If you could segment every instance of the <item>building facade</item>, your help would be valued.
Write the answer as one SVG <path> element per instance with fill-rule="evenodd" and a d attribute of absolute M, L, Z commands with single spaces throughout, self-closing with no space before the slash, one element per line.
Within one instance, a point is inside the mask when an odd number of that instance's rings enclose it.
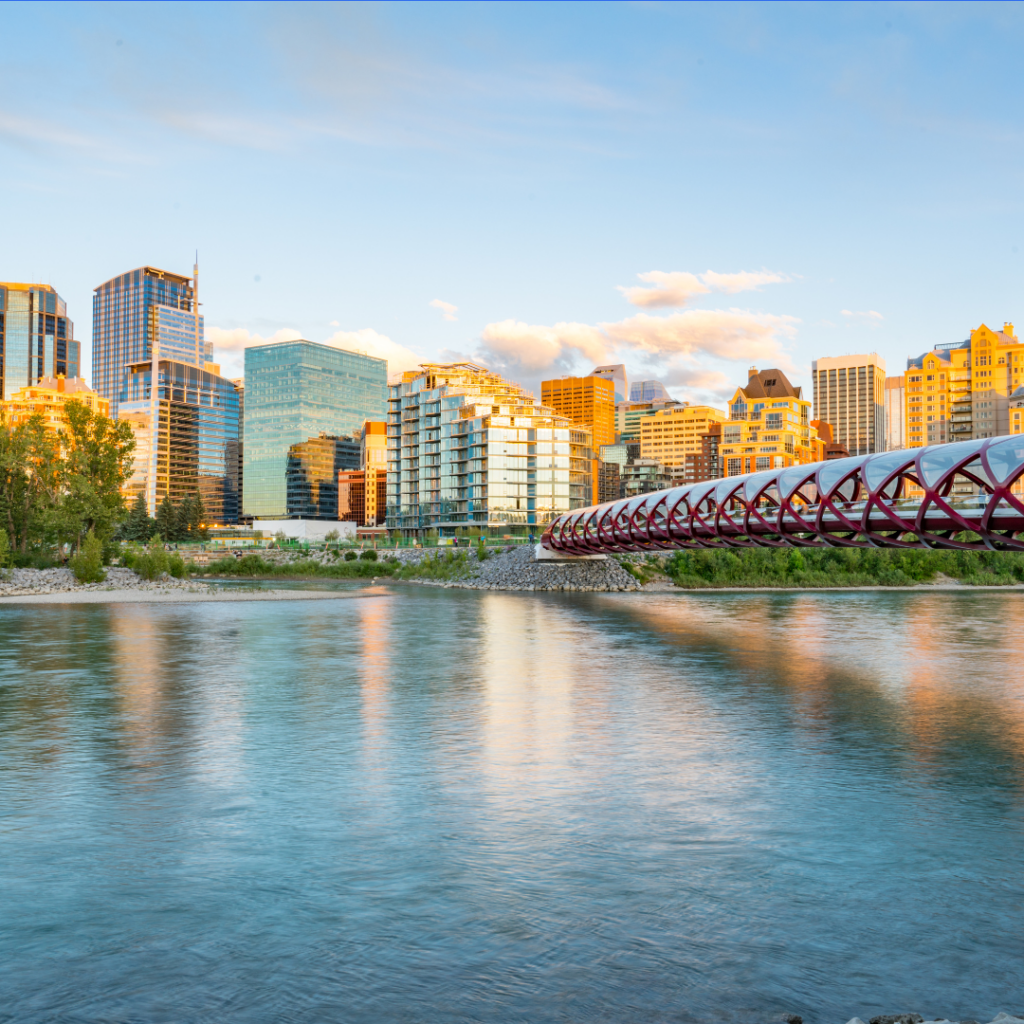
<path fill-rule="evenodd" d="M 205 505 L 207 522 L 212 525 L 227 525 L 239 522 L 239 497 L 237 477 L 237 454 L 240 424 L 238 393 L 232 381 L 209 369 L 161 357 L 157 354 L 157 389 L 151 388 L 153 361 L 130 365 L 118 400 L 118 418 L 131 424 L 136 440 L 133 474 L 125 488 L 128 497 L 144 496 L 151 516 L 166 496 L 176 503 L 199 492 Z"/>
<path fill-rule="evenodd" d="M 591 467 L 593 456 L 591 433 L 541 404 L 520 387 L 473 363 L 425 364 L 417 371 L 409 371 L 389 389 L 387 527 L 410 537 L 431 531 L 445 537 L 480 531 L 494 535 L 524 535 L 538 532 L 564 510 L 585 506 L 592 500 Z"/>
<path fill-rule="evenodd" d="M 338 520 L 354 522 L 361 528 L 384 526 L 387 492 L 387 471 L 371 466 L 364 469 L 339 471 L 337 480 Z"/>
<path fill-rule="evenodd" d="M 323 433 L 334 436 L 355 435 L 367 420 L 384 421 L 386 414 L 387 392 L 387 361 L 301 339 L 247 348 L 245 352 L 244 464 L 243 516 L 275 519 L 287 515 L 286 472 L 290 447 Z"/>
<path fill-rule="evenodd" d="M 628 463 L 624 468 L 621 483 L 622 497 L 627 498 L 643 494 L 666 489 L 672 486 L 672 476 L 665 467 L 657 459 L 645 459 L 641 458 Z"/>
<path fill-rule="evenodd" d="M 834 441 L 853 455 L 865 455 L 885 450 L 885 391 L 886 363 L 875 353 L 870 354 L 820 358 L 812 363 L 815 418 L 831 424 Z"/>
<path fill-rule="evenodd" d="M 541 403 L 572 422 L 590 428 L 595 446 L 615 443 L 616 426 L 615 421 L 615 382 L 610 378 L 591 376 L 587 377 L 567 377 L 541 382 Z"/>
<path fill-rule="evenodd" d="M 723 411 L 709 406 L 692 406 L 687 404 L 673 406 L 656 410 L 652 415 L 643 417 L 639 420 L 640 432 L 640 458 L 658 460 L 675 476 L 675 469 L 684 467 L 688 457 L 702 454 L 701 437 L 706 434 L 713 424 L 725 422 L 726 416 Z"/>
<path fill-rule="evenodd" d="M 905 409 L 906 387 L 905 374 L 886 377 L 884 396 L 884 415 L 886 428 L 885 441 L 887 450 L 891 451 L 900 450 L 906 447 L 905 420 L 906 413 Z"/>
<path fill-rule="evenodd" d="M 804 399 L 801 388 L 792 385 L 781 370 L 773 369 L 760 371 L 751 366 L 747 385 L 737 390 L 729 406 L 729 418 L 723 424 L 719 458 L 723 476 L 736 476 L 759 471 L 822 461 L 824 457 L 824 445 L 811 426 L 811 402 Z"/>
<path fill-rule="evenodd" d="M 289 446 L 286 470 L 286 514 L 288 518 L 325 519 L 340 519 L 338 500 L 338 473 L 344 470 L 358 470 L 360 459 L 360 440 L 351 436 L 334 436 L 322 433 L 318 436 Z"/>
<path fill-rule="evenodd" d="M 1024 382 L 1024 346 L 1015 334 L 1013 325 L 1008 322 L 1000 332 L 992 331 L 983 324 L 962 342 L 937 346 L 931 351 L 908 361 L 906 376 L 905 423 L 906 446 L 911 447 L 1002 435 L 1010 432 L 1009 395 Z"/>
<path fill-rule="evenodd" d="M 644 419 L 655 415 L 660 411 L 684 406 L 688 403 L 681 403 L 671 399 L 663 401 L 641 402 L 621 402 L 616 405 L 616 426 L 617 440 L 622 443 L 637 445 L 638 453 L 641 439 L 642 423 Z"/>
<path fill-rule="evenodd" d="M 65 301 L 49 285 L 0 282 L 0 400 L 9 400 L 19 389 L 34 385 L 44 378 L 78 378 L 80 371 L 80 343 L 73 338 L 73 322 L 68 318 Z"/>
<path fill-rule="evenodd" d="M 614 393 L 614 399 L 616 403 L 626 401 L 628 393 L 628 383 L 626 370 L 624 364 L 611 364 L 594 368 L 589 376 L 607 379 L 613 381 Z"/>
<path fill-rule="evenodd" d="M 92 330 L 93 384 L 98 393 L 110 401 L 113 414 L 117 418 L 120 399 L 132 366 L 152 360 L 154 345 L 158 345 L 161 358 L 202 368 L 213 358 L 212 346 L 205 341 L 203 316 L 196 317 L 196 297 L 197 269 L 193 278 L 146 266 L 119 275 L 98 286 L 94 291 Z"/>
<path fill-rule="evenodd" d="M 635 381 L 630 385 L 629 402 L 642 402 L 665 401 L 671 400 L 671 397 L 663 384 L 656 380 L 646 380 L 642 381 Z"/>
<path fill-rule="evenodd" d="M 387 421 L 365 421 L 360 434 L 360 456 L 359 469 L 373 468 L 386 474 L 388 458 L 387 453 Z"/>
<path fill-rule="evenodd" d="M 66 425 L 65 406 L 69 400 L 78 401 L 91 410 L 94 415 L 109 416 L 109 403 L 89 388 L 85 381 L 78 378 L 67 379 L 61 376 L 55 378 L 43 378 L 35 385 L 18 389 L 9 401 L 0 402 L 0 418 L 13 425 L 27 421 L 33 414 L 40 413 L 48 430 L 56 434 Z"/>

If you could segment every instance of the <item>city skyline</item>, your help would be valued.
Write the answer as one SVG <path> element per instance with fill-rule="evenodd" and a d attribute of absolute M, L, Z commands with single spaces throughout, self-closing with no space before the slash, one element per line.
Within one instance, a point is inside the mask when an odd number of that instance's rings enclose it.
<path fill-rule="evenodd" d="M 998 64 L 1016 50 L 1024 25 L 1018 8 L 874 5 L 868 8 L 605 5 L 580 16 L 571 6 L 515 7 L 232 8 L 179 5 L 173 27 L 163 9 L 7 5 L 3 24 L 26 41 L 5 75 L 6 103 L 0 114 L 1 181 L 10 196 L 10 231 L 22 241 L 5 279 L 49 281 L 65 299 L 87 354 L 81 373 L 92 380 L 89 313 L 94 287 L 129 267 L 151 264 L 186 274 L 199 247 L 207 332 L 227 373 L 238 371 L 245 342 L 298 336 L 364 350 L 393 364 L 472 357 L 536 390 L 539 380 L 623 360 L 632 376 L 664 380 L 675 398 L 719 402 L 751 362 L 782 367 L 797 386 L 810 387 L 813 358 L 876 351 L 893 371 L 928 347 L 958 342 L 982 322 L 993 328 L 1016 317 L 1019 212 L 1015 188 L 1017 85 L 971 74 L 965 52 Z M 87 247 L 49 244 L 56 229 Z M 33 59 L 44 38 L 48 60 Z"/>

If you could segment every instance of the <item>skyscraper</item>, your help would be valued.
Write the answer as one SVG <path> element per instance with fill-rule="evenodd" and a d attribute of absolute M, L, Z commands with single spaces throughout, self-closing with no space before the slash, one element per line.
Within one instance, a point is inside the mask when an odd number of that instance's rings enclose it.
<path fill-rule="evenodd" d="M 589 376 L 602 377 L 611 380 L 614 386 L 616 403 L 625 401 L 628 393 L 628 386 L 626 370 L 624 364 L 612 364 L 596 367 Z"/>
<path fill-rule="evenodd" d="M 646 380 L 642 381 L 634 381 L 630 387 L 629 402 L 644 402 L 665 401 L 671 398 L 664 385 L 656 380 Z"/>
<path fill-rule="evenodd" d="M 615 385 L 613 380 L 597 376 L 583 377 L 565 377 L 541 382 L 541 400 L 543 405 L 566 417 L 573 423 L 590 427 L 593 435 L 593 445 L 597 446 L 614 444 L 615 438 Z"/>
<path fill-rule="evenodd" d="M 356 434 L 367 420 L 383 421 L 386 415 L 387 361 L 302 339 L 247 348 L 245 354 L 244 453 L 243 517 L 278 518 L 288 515 L 286 474 L 290 447 L 325 433 L 332 436 Z"/>
<path fill-rule="evenodd" d="M 885 409 L 885 434 L 886 450 L 893 451 L 903 449 L 906 445 L 905 422 L 905 375 L 899 375 L 886 377 L 884 397 Z"/>
<path fill-rule="evenodd" d="M 875 352 L 870 354 L 820 358 L 812 363 L 815 418 L 828 422 L 831 426 L 834 440 L 846 448 L 851 456 L 862 455 L 883 451 L 885 444 L 884 393 L 886 363 Z"/>
<path fill-rule="evenodd" d="M 131 366 L 151 360 L 153 344 L 159 344 L 160 357 L 202 368 L 212 357 L 212 345 L 205 343 L 203 317 L 196 323 L 194 278 L 146 266 L 114 277 L 95 289 L 93 303 L 93 384 L 96 391 L 111 402 L 112 414 L 117 417 L 120 396 Z"/>
<path fill-rule="evenodd" d="M 73 337 L 73 324 L 67 316 L 66 303 L 50 285 L 0 282 L 0 400 L 10 399 L 16 390 L 37 384 L 43 378 L 61 376 L 75 379 L 80 373 L 80 345 Z"/>

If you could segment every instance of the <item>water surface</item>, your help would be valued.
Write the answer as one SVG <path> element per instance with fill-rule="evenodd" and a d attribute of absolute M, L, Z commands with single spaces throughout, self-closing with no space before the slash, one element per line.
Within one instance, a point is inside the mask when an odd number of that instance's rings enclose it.
<path fill-rule="evenodd" d="M 357 600 L 183 605 L 0 606 L 0 1021 L 262 1022 L 519 1021 L 767 1021 L 785 1010 L 822 1023 L 903 1010 L 981 1019 L 1024 1008 L 1024 596 L 989 592 L 655 595 L 525 595 L 346 584 Z"/>

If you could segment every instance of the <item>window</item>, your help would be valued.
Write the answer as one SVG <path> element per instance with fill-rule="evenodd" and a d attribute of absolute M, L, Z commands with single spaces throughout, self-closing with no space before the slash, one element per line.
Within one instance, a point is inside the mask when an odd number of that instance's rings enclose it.
<path fill-rule="evenodd" d="M 742 459 L 738 458 L 730 458 L 727 460 L 728 466 L 728 470 L 727 475 L 730 476 L 740 475 L 742 472 Z"/>

